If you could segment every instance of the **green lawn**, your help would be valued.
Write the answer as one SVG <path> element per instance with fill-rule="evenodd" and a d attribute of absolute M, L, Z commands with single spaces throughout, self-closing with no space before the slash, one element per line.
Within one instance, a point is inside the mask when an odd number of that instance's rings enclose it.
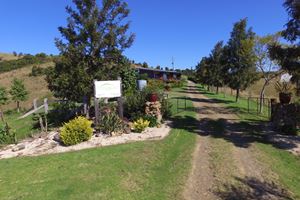
<path fill-rule="evenodd" d="M 5 113 L 4 115 L 5 121 L 8 123 L 12 130 L 13 131 L 15 132 L 18 140 L 21 140 L 25 138 L 30 136 L 38 131 L 38 130 L 33 127 L 33 124 L 32 115 L 22 119 L 20 119 L 18 118 L 24 114 L 17 113 L 16 111 L 12 111 L 8 113 Z M 0 125 L 3 125 L 2 121 L 1 123 L 0 121 Z"/>
<path fill-rule="evenodd" d="M 175 127 L 166 139 L 159 141 L 138 142 L 127 144 L 102 148 L 97 148 L 75 152 L 34 157 L 12 158 L 13 159 L 0 160 L 0 200 L 17 199 L 73 199 L 172 199 L 181 199 L 182 189 L 186 180 L 191 164 L 191 155 L 195 146 L 195 140 L 196 136 L 192 133 L 196 126 L 195 112 L 191 111 L 174 115 Z M 192 106 L 191 101 L 188 101 L 188 106 Z M 175 111 L 176 106 L 172 107 Z"/>
<path fill-rule="evenodd" d="M 281 184 L 290 190 L 294 195 L 294 199 L 300 199 L 300 158 L 284 150 L 275 147 L 267 142 L 261 141 L 263 142 L 257 141 L 254 144 L 257 151 L 258 159 L 267 164 L 272 171 L 276 173 Z M 200 91 L 209 98 L 218 100 L 226 107 L 233 110 L 240 118 L 244 125 L 250 126 L 246 129 L 249 131 L 244 134 L 260 134 L 261 130 L 257 129 L 253 126 L 251 126 L 251 122 L 259 120 L 264 121 L 268 120 L 266 112 L 262 115 L 258 115 L 254 112 L 248 113 L 247 109 L 248 107 L 246 99 L 242 99 L 237 103 L 234 101 L 236 97 L 230 96 L 226 96 L 225 99 L 223 94 L 216 94 L 206 91 L 199 86 Z"/>

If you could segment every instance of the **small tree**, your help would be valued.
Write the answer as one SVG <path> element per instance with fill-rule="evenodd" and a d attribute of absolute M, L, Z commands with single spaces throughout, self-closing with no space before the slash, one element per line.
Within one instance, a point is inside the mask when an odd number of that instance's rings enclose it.
<path fill-rule="evenodd" d="M 143 62 L 142 67 L 145 68 L 149 68 L 149 66 L 147 62 Z"/>
<path fill-rule="evenodd" d="M 247 23 L 247 19 L 243 19 L 238 22 L 234 24 L 233 31 L 231 32 L 231 36 L 227 44 L 224 48 L 225 56 L 226 54 L 225 64 L 227 68 L 227 72 L 228 74 L 227 78 L 227 83 L 229 87 L 236 90 L 236 103 L 239 99 L 241 89 L 244 90 L 252 84 L 257 80 L 257 76 L 255 64 L 255 59 L 256 59 L 254 51 L 254 34 L 250 28 L 246 31 Z"/>
<path fill-rule="evenodd" d="M 25 101 L 28 99 L 28 91 L 27 91 L 23 82 L 24 81 L 15 78 L 12 82 L 12 84 L 11 88 L 9 92 L 12 97 L 12 100 L 16 102 L 17 104 L 17 111 L 20 112 L 20 102 Z"/>
<path fill-rule="evenodd" d="M 2 106 L 7 104 L 9 99 L 8 100 L 8 95 L 6 89 L 4 87 L 0 87 L 0 116 L 2 121 L 4 122 L 4 120 Z"/>
<path fill-rule="evenodd" d="M 263 111 L 263 100 L 266 86 L 269 85 L 270 81 L 279 76 L 282 72 L 283 71 L 278 71 L 279 67 L 275 61 L 271 60 L 270 56 L 269 47 L 272 44 L 278 42 L 280 35 L 280 33 L 273 35 L 269 35 L 262 37 L 258 37 L 258 35 L 255 39 L 255 44 L 256 64 L 257 69 L 260 71 L 264 80 L 264 83 L 261 89 L 260 94 L 260 101 L 259 112 L 262 113 Z"/>

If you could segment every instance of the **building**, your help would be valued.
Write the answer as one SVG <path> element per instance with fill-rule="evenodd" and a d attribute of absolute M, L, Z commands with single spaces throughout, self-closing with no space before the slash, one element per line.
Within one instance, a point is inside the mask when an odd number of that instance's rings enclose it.
<path fill-rule="evenodd" d="M 136 67 L 136 69 L 137 73 L 141 75 L 143 74 L 147 74 L 148 78 L 164 80 L 164 81 L 171 80 L 180 80 L 181 78 L 181 73 L 176 71 L 168 71 L 156 69 L 148 68 Z"/>

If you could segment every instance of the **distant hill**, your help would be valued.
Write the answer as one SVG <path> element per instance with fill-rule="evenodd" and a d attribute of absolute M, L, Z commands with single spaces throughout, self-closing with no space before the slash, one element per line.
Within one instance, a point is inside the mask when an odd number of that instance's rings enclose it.
<path fill-rule="evenodd" d="M 0 73 L 0 86 L 5 87 L 8 91 L 11 85 L 11 81 L 15 78 L 21 79 L 23 80 L 26 87 L 29 92 L 29 99 L 25 102 L 21 102 L 21 107 L 24 108 L 28 109 L 32 107 L 32 103 L 35 98 L 41 99 L 46 97 L 50 97 L 51 99 L 52 95 L 50 91 L 49 91 L 47 87 L 47 83 L 44 75 L 40 76 L 30 76 L 30 75 L 32 71 L 32 67 L 36 65 L 36 64 L 32 65 L 27 65 L 21 68 L 13 70 L 8 72 Z M 16 106 L 14 102 L 10 102 L 8 105 L 4 106 L 4 110 L 10 109 L 14 109 Z M 54 64 L 53 62 L 49 62 L 37 65 L 38 66 L 44 68 L 51 66 L 55 65 Z"/>

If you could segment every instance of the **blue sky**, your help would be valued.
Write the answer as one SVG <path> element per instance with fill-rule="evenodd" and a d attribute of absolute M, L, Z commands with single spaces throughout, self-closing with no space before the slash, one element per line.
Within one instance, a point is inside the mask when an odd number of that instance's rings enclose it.
<path fill-rule="evenodd" d="M 172 55 L 175 60 L 175 67 L 179 68 L 194 67 L 202 57 L 208 55 L 210 51 L 218 40 L 222 40 L 227 41 L 234 22 L 247 16 L 249 24 L 258 35 L 262 35 L 276 32 L 283 29 L 288 18 L 285 10 L 282 5 L 283 0 L 167 0 L 127 0 L 131 11 L 130 19 L 131 21 L 131 31 L 136 34 L 136 39 L 132 47 L 125 51 L 125 55 L 137 62 L 141 62 L 145 61 L 154 66 L 160 65 L 161 67 L 171 66 Z M 11 52 L 13 51 L 34 54 L 40 52 L 59 54 L 54 44 L 54 37 L 60 37 L 57 27 L 66 24 L 66 17 L 65 6 L 72 4 L 71 0 L 1 0 L 0 13 L 1 24 L 0 39 L 0 52 Z"/>

